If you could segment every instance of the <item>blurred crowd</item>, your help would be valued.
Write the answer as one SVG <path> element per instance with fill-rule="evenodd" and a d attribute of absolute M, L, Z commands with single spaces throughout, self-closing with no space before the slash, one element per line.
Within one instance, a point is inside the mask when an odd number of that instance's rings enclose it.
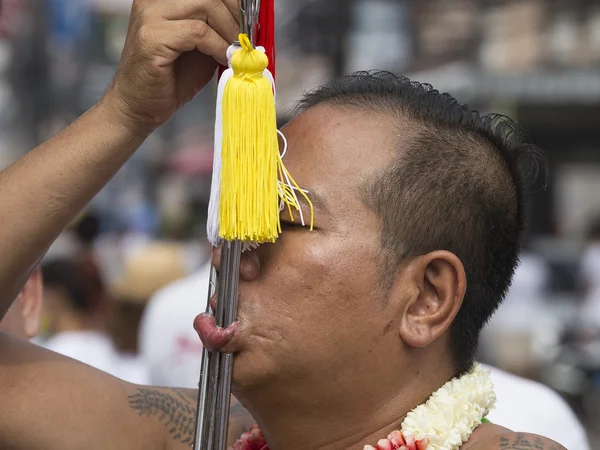
<path fill-rule="evenodd" d="M 380 0 L 281 0 L 278 4 L 278 96 L 282 124 L 299 93 L 329 77 L 370 67 L 400 72 L 448 91 L 482 110 L 500 110 L 516 118 L 548 152 L 548 161 L 540 164 L 538 180 L 528 191 L 533 204 L 527 242 L 508 299 L 482 335 L 480 360 L 547 385 L 566 398 L 592 433 L 600 433 L 600 212 L 600 133 L 597 128 L 600 110 L 600 16 L 600 6 L 594 2 L 570 1 Z M 212 130 L 214 90 L 207 90 L 179 113 L 174 120 L 154 135 L 50 249 L 42 262 L 44 297 L 41 329 L 36 342 L 134 383 L 195 387 L 202 348 L 192 327 L 193 317 L 205 309 L 208 286 L 210 247 L 205 243 L 204 228 L 212 165 Z M 4 166 L 52 134 L 93 104 L 112 78 L 124 38 L 130 4 L 127 0 L 3 0 L 0 18 L 0 164 Z"/>

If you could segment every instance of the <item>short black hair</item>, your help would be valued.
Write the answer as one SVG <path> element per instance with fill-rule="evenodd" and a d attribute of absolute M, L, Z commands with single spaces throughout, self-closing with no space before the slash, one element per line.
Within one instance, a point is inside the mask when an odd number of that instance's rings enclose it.
<path fill-rule="evenodd" d="M 70 307 L 79 312 L 84 313 L 89 313 L 93 311 L 95 305 L 92 302 L 90 296 L 87 295 L 86 282 L 79 265 L 72 260 L 68 259 L 60 258 L 41 263 L 43 284 L 47 288 L 52 288 L 63 289 L 69 302 Z"/>
<path fill-rule="evenodd" d="M 100 216 L 94 211 L 87 211 L 75 226 L 75 234 L 84 245 L 91 246 L 99 235 L 101 229 Z"/>
<path fill-rule="evenodd" d="M 446 93 L 440 93 L 427 84 L 415 82 L 388 72 L 373 71 L 357 73 L 337 79 L 306 94 L 298 105 L 297 114 L 322 103 L 335 107 L 356 109 L 387 114 L 394 123 L 407 125 L 411 132 L 388 169 L 365 184 L 363 200 L 382 220 L 381 244 L 382 272 L 388 284 L 403 261 L 437 250 L 452 251 L 463 263 L 467 279 L 467 290 L 461 307 L 450 329 L 450 349 L 456 375 L 462 374 L 472 367 L 477 350 L 480 331 L 500 304 L 509 288 L 518 259 L 525 223 L 522 165 L 537 149 L 517 128 L 513 121 L 502 115 L 480 115 Z"/>

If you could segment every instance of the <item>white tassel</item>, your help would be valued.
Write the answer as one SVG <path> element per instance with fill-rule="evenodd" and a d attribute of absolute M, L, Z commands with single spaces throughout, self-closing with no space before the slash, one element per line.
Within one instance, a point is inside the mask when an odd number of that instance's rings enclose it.
<path fill-rule="evenodd" d="M 222 102 L 225 86 L 227 82 L 233 75 L 233 71 L 230 67 L 224 71 L 219 81 L 218 86 L 216 105 L 214 140 L 214 146 L 213 167 L 210 196 L 207 221 L 207 237 L 212 246 L 215 247 L 220 243 L 219 232 L 219 215 L 220 195 L 222 156 L 222 143 L 223 139 L 222 132 Z M 238 47 L 232 44 L 227 51 L 227 58 L 230 63 L 231 57 Z"/>
<path fill-rule="evenodd" d="M 263 76 L 269 80 L 270 81 L 273 88 L 273 93 L 275 102 L 276 104 L 276 92 L 275 81 L 273 76 L 271 72 L 267 69 L 266 68 L 263 72 Z M 264 48 L 263 51 L 264 53 Z"/>

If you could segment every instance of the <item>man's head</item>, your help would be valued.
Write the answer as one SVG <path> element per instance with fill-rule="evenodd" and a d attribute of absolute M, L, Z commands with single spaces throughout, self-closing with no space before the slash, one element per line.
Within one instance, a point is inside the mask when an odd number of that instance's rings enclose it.
<path fill-rule="evenodd" d="M 315 204 L 315 232 L 288 223 L 276 244 L 263 246 L 244 257 L 241 270 L 240 329 L 231 346 L 238 352 L 235 377 L 238 385 L 252 384 L 257 373 L 272 375 L 269 383 L 318 377 L 342 384 L 370 384 L 366 393 L 372 402 L 385 401 L 377 396 L 419 379 L 432 382 L 438 372 L 450 376 L 468 369 L 473 361 L 480 329 L 500 303 L 510 283 L 517 260 L 523 224 L 523 202 L 516 155 L 529 147 L 510 121 L 495 116 L 483 117 L 429 87 L 384 73 L 363 73 L 336 80 L 305 96 L 294 119 L 283 130 L 289 145 L 284 163 Z M 289 221 L 284 211 L 281 220 Z"/>
<path fill-rule="evenodd" d="M 47 331 L 51 333 L 73 330 L 86 327 L 92 319 L 97 307 L 97 298 L 94 294 L 94 280 L 86 274 L 83 266 L 68 258 L 57 258 L 46 262 L 42 265 L 44 288 L 44 309 Z"/>
<path fill-rule="evenodd" d="M 481 116 L 447 94 L 441 94 L 428 85 L 413 82 L 386 72 L 358 74 L 338 80 L 307 95 L 300 105 L 301 111 L 320 104 L 386 114 L 396 123 L 407 128 L 407 135 L 399 136 L 397 156 L 381 174 L 365 182 L 363 198 L 382 221 L 381 242 L 383 283 L 391 283 L 403 261 L 437 250 L 446 250 L 455 254 L 463 264 L 467 279 L 467 287 L 463 303 L 451 327 L 451 352 L 458 373 L 468 370 L 473 362 L 480 330 L 501 302 L 509 286 L 517 261 L 524 224 L 524 205 L 519 165 L 524 152 L 532 148 L 509 119 L 496 115 Z"/>
<path fill-rule="evenodd" d="M 0 331 L 21 339 L 30 339 L 36 336 L 40 329 L 40 323 L 42 311 L 43 293 L 41 272 L 38 267 L 31 275 L 25 285 L 0 323 Z"/>

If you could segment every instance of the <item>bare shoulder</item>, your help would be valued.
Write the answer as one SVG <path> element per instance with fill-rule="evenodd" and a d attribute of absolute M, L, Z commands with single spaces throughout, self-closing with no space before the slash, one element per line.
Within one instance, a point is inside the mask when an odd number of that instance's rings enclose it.
<path fill-rule="evenodd" d="M 518 432 L 508 431 L 496 434 L 477 441 L 469 450 L 567 450 L 566 448 L 552 440 L 535 434 Z"/>
<path fill-rule="evenodd" d="M 186 389 L 136 386 L 129 396 L 129 407 L 137 412 L 141 418 L 151 420 L 162 429 L 166 450 L 181 450 L 192 447 L 195 433 L 198 390 Z M 232 395 L 227 439 L 229 448 L 240 437 L 242 433 L 249 430 L 254 420 L 244 407 Z"/>
<path fill-rule="evenodd" d="M 2 403 L 0 410 L 0 448 L 22 449 L 43 448 L 49 450 L 65 450 L 118 448 L 124 450 L 134 450 L 142 448 L 150 450 L 165 450 L 165 434 L 161 416 L 152 413 L 153 409 L 162 409 L 166 403 L 164 399 L 158 400 L 140 387 L 125 382 L 77 361 L 70 359 L 29 343 L 0 334 L 0 396 Z"/>
<path fill-rule="evenodd" d="M 0 334 L 0 397 L 2 404 L 0 411 L 0 448 L 22 449 L 43 448 L 47 450 L 102 450 L 109 448 L 124 450 L 181 450 L 192 448 L 195 430 L 197 390 L 132 385 L 86 365 L 31 344 Z M 252 419 L 239 403 L 232 398 L 230 421 L 231 439 L 235 440 L 252 424 Z"/>
<path fill-rule="evenodd" d="M 128 401 L 130 409 L 134 410 L 142 420 L 150 420 L 161 427 L 165 436 L 165 447 L 169 449 L 176 449 L 189 447 L 193 444 L 195 425 L 197 391 L 186 389 L 165 388 L 146 386 L 131 386 L 128 393 Z"/>

